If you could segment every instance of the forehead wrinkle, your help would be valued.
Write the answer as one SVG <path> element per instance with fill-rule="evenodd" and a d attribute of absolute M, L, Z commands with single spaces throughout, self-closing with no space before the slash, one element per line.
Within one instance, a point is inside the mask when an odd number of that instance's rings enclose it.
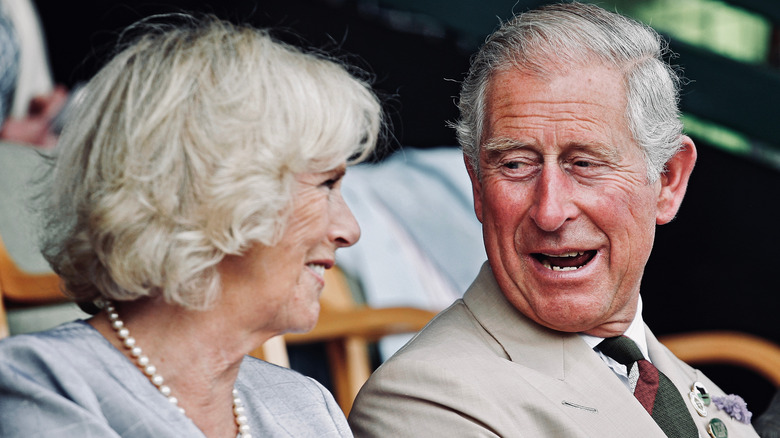
<path fill-rule="evenodd" d="M 486 126 L 499 127 L 514 129 L 532 128 L 538 126 L 542 126 L 546 123 L 554 123 L 569 122 L 588 130 L 590 126 L 601 126 L 605 121 L 588 116 L 589 111 L 584 111 L 585 106 L 606 109 L 608 113 L 613 111 L 618 123 L 628 124 L 623 110 L 604 103 L 576 100 L 559 101 L 537 100 L 513 101 L 514 96 L 510 93 L 499 98 L 498 102 L 491 104 L 486 115 Z M 509 109 L 508 113 L 492 118 L 497 111 Z"/>

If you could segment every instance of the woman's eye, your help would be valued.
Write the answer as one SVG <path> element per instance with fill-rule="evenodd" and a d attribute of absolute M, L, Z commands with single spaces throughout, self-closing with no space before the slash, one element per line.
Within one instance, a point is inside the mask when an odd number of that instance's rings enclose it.
<path fill-rule="evenodd" d="M 321 185 L 329 189 L 333 189 L 338 183 L 340 179 L 338 178 L 332 178 L 323 182 Z"/>

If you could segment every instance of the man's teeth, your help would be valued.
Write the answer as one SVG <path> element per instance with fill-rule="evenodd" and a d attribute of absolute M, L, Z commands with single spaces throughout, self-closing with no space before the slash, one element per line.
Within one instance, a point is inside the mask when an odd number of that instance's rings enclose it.
<path fill-rule="evenodd" d="M 584 252 L 573 251 L 562 254 L 556 255 L 555 255 L 543 253 L 542 254 L 547 257 L 559 258 L 568 257 L 575 257 L 580 256 L 584 254 Z"/>
<path fill-rule="evenodd" d="M 541 260 L 542 265 L 547 268 L 551 270 L 559 272 L 574 271 L 579 269 L 585 265 L 575 266 L 562 266 L 554 265 L 550 262 L 556 259 L 560 259 L 571 258 L 579 257 L 585 254 L 585 252 L 579 251 L 571 251 L 566 253 L 558 254 L 553 254 L 541 253 L 545 258 Z"/>
<path fill-rule="evenodd" d="M 324 265 L 316 264 L 308 264 L 307 266 L 313 270 L 316 273 L 321 276 L 323 276 L 325 272 L 326 269 Z"/>
<path fill-rule="evenodd" d="M 582 267 L 582 266 L 563 267 L 559 266 L 551 265 L 549 261 L 547 260 L 543 260 L 542 262 L 543 266 L 554 271 L 573 271 L 578 269 Z"/>

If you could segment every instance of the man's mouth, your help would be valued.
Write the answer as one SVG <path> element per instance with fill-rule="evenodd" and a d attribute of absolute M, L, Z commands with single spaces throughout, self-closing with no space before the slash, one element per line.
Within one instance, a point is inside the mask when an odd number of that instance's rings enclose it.
<path fill-rule="evenodd" d="M 553 271 L 574 271 L 580 269 L 593 259 L 596 254 L 596 250 L 590 250 L 586 251 L 572 251 L 561 254 L 532 253 L 531 255 L 545 267 Z"/>

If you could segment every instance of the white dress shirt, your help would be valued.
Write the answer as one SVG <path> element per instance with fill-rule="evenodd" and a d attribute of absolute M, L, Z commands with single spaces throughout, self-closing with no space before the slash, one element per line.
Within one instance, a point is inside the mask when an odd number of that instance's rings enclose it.
<path fill-rule="evenodd" d="M 633 320 L 623 335 L 628 337 L 636 343 L 643 355 L 648 361 L 652 362 L 649 356 L 642 314 L 642 301 L 640 296 L 638 300 L 637 310 Z M 627 367 L 598 350 L 597 346 L 604 338 L 584 334 L 580 333 L 581 338 L 588 344 L 613 371 L 630 390 L 631 388 L 629 381 Z"/>

